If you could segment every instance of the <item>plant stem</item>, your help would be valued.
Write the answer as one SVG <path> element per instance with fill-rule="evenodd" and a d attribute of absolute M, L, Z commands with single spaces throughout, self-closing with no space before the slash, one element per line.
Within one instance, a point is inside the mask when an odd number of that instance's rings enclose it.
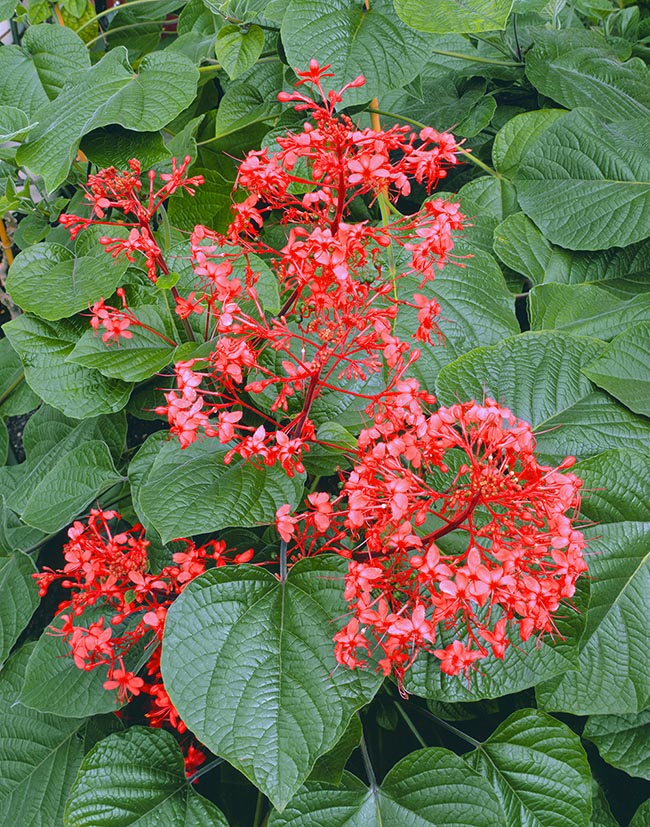
<path fill-rule="evenodd" d="M 7 233 L 4 221 L 5 220 L 0 218 L 0 241 L 6 262 L 9 267 L 14 262 L 14 258 L 11 247 L 12 247 L 11 242 Z"/>
<path fill-rule="evenodd" d="M 161 25 L 167 22 L 167 20 L 158 20 L 154 21 L 144 21 L 117 27 L 103 31 L 95 37 L 86 42 L 86 46 L 89 47 L 100 40 L 104 39 L 115 33 L 127 30 L 144 26 Z M 115 10 L 119 9 L 122 6 L 117 6 Z"/>
<path fill-rule="evenodd" d="M 221 764 L 225 759 L 218 757 L 211 761 L 201 767 L 194 772 L 187 780 L 188 783 L 192 783 L 196 780 Z"/>
<path fill-rule="evenodd" d="M 479 159 L 471 152 L 459 146 L 458 151 L 474 164 L 492 176 L 503 180 L 507 180 L 503 175 Z M 395 113 L 372 108 L 368 108 L 368 112 L 371 114 L 375 113 L 387 117 L 407 123 L 419 129 L 425 128 L 426 124 Z"/>
<path fill-rule="evenodd" d="M 254 816 L 253 827 L 261 827 L 264 817 L 264 797 L 260 790 L 258 792 L 255 812 Z"/>
<path fill-rule="evenodd" d="M 452 51 L 432 49 L 430 51 L 434 54 L 445 56 L 468 61 L 512 68 L 518 68 L 524 66 L 523 62 L 503 61 L 477 56 L 469 55 Z"/>
<path fill-rule="evenodd" d="M 475 739 L 471 736 L 435 715 L 428 710 L 416 705 L 415 709 L 435 721 L 439 725 L 445 729 L 476 748 L 480 748 L 482 746 L 481 742 Z"/>
<path fill-rule="evenodd" d="M 372 766 L 365 738 L 366 737 L 362 734 L 360 745 L 362 755 L 369 785 L 373 793 L 377 793 L 378 787 L 377 780 Z"/>
<path fill-rule="evenodd" d="M 279 572 L 280 580 L 282 583 L 286 582 L 288 573 L 288 546 L 286 541 L 283 538 L 280 543 L 279 562 Z"/>
<path fill-rule="evenodd" d="M 2 405 L 5 401 L 11 394 L 25 379 L 25 375 L 22 370 L 20 374 L 0 395 L 0 405 Z"/>
<path fill-rule="evenodd" d="M 123 9 L 139 5 L 148 4 L 157 2 L 157 0 L 128 0 L 128 2 L 122 3 L 119 6 L 110 8 L 98 13 L 89 19 L 75 31 L 78 33 L 94 23 L 96 21 L 110 14 L 117 13 Z"/>
<path fill-rule="evenodd" d="M 395 707 L 418 742 L 422 748 L 426 748 L 427 744 L 426 743 L 417 729 L 409 716 L 398 701 L 394 701 Z"/>

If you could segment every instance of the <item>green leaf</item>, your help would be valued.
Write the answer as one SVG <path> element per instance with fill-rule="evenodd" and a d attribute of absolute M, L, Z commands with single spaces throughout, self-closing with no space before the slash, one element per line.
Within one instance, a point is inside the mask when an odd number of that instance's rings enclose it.
<path fill-rule="evenodd" d="M 126 49 L 118 47 L 109 52 L 88 71 L 74 75 L 70 78 L 56 100 L 39 110 L 39 125 L 30 133 L 29 141 L 21 147 L 18 153 L 20 164 L 43 176 L 48 191 L 54 190 L 64 181 L 83 135 L 97 128 L 111 124 L 119 124 L 127 129 L 144 132 L 156 131 L 164 126 L 189 105 L 195 96 L 199 74 L 196 68 L 184 55 L 168 50 L 149 54 L 144 57 L 136 74 L 128 63 Z"/>
<path fill-rule="evenodd" d="M 233 182 L 228 180 L 217 171 L 194 167 L 192 171 L 192 175 L 202 174 L 204 178 L 204 184 L 198 187 L 193 196 L 183 189 L 176 192 L 169 200 L 169 220 L 176 227 L 182 230 L 192 231 L 197 223 L 204 224 L 219 231 L 225 231 L 232 218 L 231 211 Z M 183 253 L 187 256 L 186 246 Z"/>
<path fill-rule="evenodd" d="M 636 713 L 650 706 L 650 655 L 647 644 L 645 608 L 650 587 L 650 522 L 621 522 L 602 525 L 584 532 L 589 542 L 588 562 L 592 583 L 592 598 L 579 654 L 579 670 L 550 680 L 537 688 L 538 704 L 549 710 L 566 711 L 581 715 L 595 715 Z"/>
<path fill-rule="evenodd" d="M 650 780 L 650 758 L 647 747 L 650 734 L 650 708 L 633 715 L 597 715 L 589 718 L 583 731 L 583 737 L 595 743 L 603 759 L 611 765 L 633 776 Z"/>
<path fill-rule="evenodd" d="M 45 630 L 32 650 L 25 672 L 25 677 L 20 696 L 20 702 L 31 709 L 77 719 L 96 714 L 114 712 L 125 704 L 118 697 L 117 690 L 105 690 L 102 685 L 107 679 L 108 666 L 102 665 L 87 671 L 79 668 L 74 664 L 70 646 L 59 632 L 63 624 L 64 609 Z M 114 609 L 107 610 L 103 605 L 97 604 L 84 610 L 83 614 L 75 618 L 75 626 L 87 626 L 98 621 L 106 614 L 109 618 L 105 626 L 110 627 L 110 619 L 115 613 Z M 135 647 L 126 654 L 124 661 L 127 669 L 134 669 L 142 653 L 142 647 Z M 122 634 L 122 627 L 117 626 L 116 634 Z M 130 625 L 135 625 L 133 617 Z"/>
<path fill-rule="evenodd" d="M 445 675 L 440 669 L 440 661 L 432 655 L 420 653 L 405 677 L 405 688 L 410 692 L 430 699 L 454 703 L 501 697 L 535 685 L 555 674 L 561 674 L 578 667 L 578 644 L 585 627 L 586 612 L 589 600 L 589 580 L 581 579 L 571 605 L 564 603 L 554 619 L 559 634 L 554 641 L 549 636 L 541 640 L 530 638 L 524 643 L 520 638 L 516 624 L 512 624 L 510 634 L 513 644 L 507 649 L 503 661 L 492 657 L 480 662 L 477 671 L 468 680 L 455 676 Z M 439 646 L 447 646 L 459 635 L 456 630 L 446 631 L 441 629 Z"/>
<path fill-rule="evenodd" d="M 107 445 L 103 442 L 94 440 L 74 448 L 63 457 L 36 485 L 21 516 L 24 522 L 45 532 L 53 533 L 69 524 L 81 511 L 112 486 L 122 481 L 122 476 L 116 471 Z"/>
<path fill-rule="evenodd" d="M 482 212 L 486 212 L 498 221 L 502 221 L 508 215 L 518 209 L 515 189 L 508 180 L 491 176 L 484 176 L 474 179 L 462 187 L 458 195 L 472 200 Z"/>
<path fill-rule="evenodd" d="M 644 321 L 630 327 L 615 337 L 600 356 L 583 368 L 584 374 L 598 385 L 606 390 L 634 412 L 650 416 L 650 321 Z"/>
<path fill-rule="evenodd" d="M 20 552 L 5 557 L 0 557 L 0 665 L 5 660 L 19 636 L 28 623 L 39 604 L 38 587 L 32 576 L 37 571 L 30 557 Z"/>
<path fill-rule="evenodd" d="M 175 332 L 171 330 L 169 320 L 162 318 L 158 308 L 152 305 L 140 305 L 133 313 L 145 327 L 131 325 L 132 338 L 121 340 L 118 345 L 104 343 L 96 331 L 89 329 L 83 334 L 65 361 L 82 365 L 88 368 L 96 369 L 106 377 L 120 379 L 126 382 L 142 382 L 162 370 L 172 359 L 176 346 L 173 341 L 169 342 L 155 334 L 152 330 L 158 331 L 168 337 L 173 336 Z"/>
<path fill-rule="evenodd" d="M 391 0 L 373 0 L 368 11 L 355 0 L 329 0 L 325 9 L 319 0 L 291 0 L 281 26 L 281 36 L 289 65 L 299 70 L 308 70 L 311 58 L 323 65 L 330 63 L 335 74 L 334 87 L 339 88 L 363 73 L 367 83 L 359 89 L 351 89 L 345 94 L 344 102 L 346 106 L 366 103 L 371 99 L 403 86 L 416 77 L 428 55 L 429 38 L 406 25 L 397 17 Z"/>
<path fill-rule="evenodd" d="M 231 79 L 234 79 L 252 67 L 257 61 L 264 47 L 264 32 L 259 26 L 255 25 L 248 26 L 245 30 L 239 25 L 226 25 L 219 30 L 215 43 L 216 57 Z"/>
<path fill-rule="evenodd" d="M 207 439 L 182 450 L 175 439 L 163 444 L 158 453 L 151 458 L 152 463 L 137 491 L 136 495 L 145 517 L 160 534 L 164 544 L 171 539 L 215 531 L 232 526 L 249 527 L 264 523 L 274 523 L 276 509 L 286 503 L 296 506 L 304 487 L 301 475 L 290 478 L 277 466 L 257 468 L 253 463 L 235 458 L 230 465 L 223 464 L 227 449 L 215 439 Z"/>
<path fill-rule="evenodd" d="M 372 698 L 382 680 L 371 671 L 336 669 L 332 636 L 346 610 L 340 579 L 348 566 L 342 558 L 319 556 L 297 562 L 284 584 L 268 571 L 252 566 L 213 569 L 187 585 L 168 613 L 162 655 L 162 670 L 167 691 L 186 724 L 206 746 L 239 769 L 280 808 L 284 807 L 308 775 L 317 758 L 332 748 L 341 738 L 353 713 Z"/>
<path fill-rule="evenodd" d="M 176 825 L 190 825 L 194 827 L 228 827 L 226 820 L 218 808 L 196 792 L 185 776 L 183 757 L 175 739 L 170 733 L 159 729 L 132 727 L 125 732 L 113 734 L 98 743 L 84 758 L 74 785 L 69 796 L 65 812 L 65 827 L 129 827 L 136 824 L 140 827 L 172 827 Z"/>
<path fill-rule="evenodd" d="M 650 291 L 650 286 L 646 275 L 650 267 L 650 241 L 646 240 L 622 248 L 614 247 L 607 250 L 591 252 L 572 252 L 550 243 L 524 213 L 519 212 L 506 218 L 494 231 L 494 250 L 501 260 L 509 267 L 527 277 L 535 285 L 543 283 L 576 284 L 591 284 L 623 298 Z M 604 338 L 601 332 L 598 337 Z"/>
<path fill-rule="evenodd" d="M 359 746 L 363 733 L 360 716 L 353 716 L 341 738 L 333 748 L 317 760 L 309 776 L 309 781 L 315 781 L 340 785 L 346 764 L 353 751 Z"/>
<path fill-rule="evenodd" d="M 591 774 L 587 758 L 578 736 L 565 725 L 546 714 L 532 709 L 525 709 L 514 713 L 476 750 L 466 757 L 471 767 L 484 775 L 491 783 L 504 809 L 508 827 L 588 827 L 591 814 Z"/>
<path fill-rule="evenodd" d="M 638 322 L 650 322 L 650 294 L 641 294 L 625 300 L 613 296 L 606 290 L 591 284 L 572 285 L 549 283 L 532 288 L 528 298 L 529 317 L 531 329 L 563 330 L 577 335 L 597 337 L 606 341 L 611 339 L 624 330 L 626 335 L 630 335 L 631 326 Z M 611 352 L 611 345 L 604 353 Z M 600 365 L 600 358 L 595 364 Z M 595 381 L 595 377 L 589 376 Z"/>
<path fill-rule="evenodd" d="M 14 416 L 26 413 L 37 407 L 41 399 L 32 391 L 24 380 L 24 371 L 18 354 L 14 351 L 8 338 L 4 337 L 0 341 L 0 400 L 0 417 Z"/>
<path fill-rule="evenodd" d="M 13 106 L 8 106 L 0 105 L 0 143 L 12 140 L 17 141 L 22 140 L 34 125 L 29 123 L 29 119 L 23 110 Z"/>
<path fill-rule="evenodd" d="M 420 380 L 424 387 L 432 388 L 440 370 L 459 356 L 481 345 L 494 344 L 519 332 L 519 327 L 515 316 L 513 296 L 508 289 L 500 269 L 492 256 L 479 250 L 472 250 L 471 257 L 459 260 L 460 266 L 449 263 L 437 274 L 434 282 L 424 290 L 425 294 L 431 292 L 439 302 L 441 309 L 439 326 L 444 339 L 433 345 L 418 342 L 417 346 L 422 352 L 420 359 L 412 365 L 409 373 Z M 417 309 L 402 307 L 398 315 L 395 332 L 408 340 L 417 327 Z M 400 297 L 412 301 L 413 293 L 424 292 L 418 289 L 419 279 L 408 277 L 400 280 Z M 460 257 L 470 253 L 470 247 L 461 241 L 454 250 Z"/>
<path fill-rule="evenodd" d="M 452 404 L 457 400 L 483 399 L 484 395 L 504 402 L 519 417 L 531 423 L 537 434 L 537 450 L 548 462 L 559 462 L 569 453 L 581 459 L 597 454 L 611 447 L 627 447 L 643 450 L 650 447 L 650 424 L 645 418 L 632 414 L 605 394 L 596 390 L 580 370 L 604 350 L 604 343 L 559 332 L 525 333 L 488 348 L 479 348 L 459 358 L 441 370 L 437 383 L 438 398 L 442 404 Z"/>
<path fill-rule="evenodd" d="M 504 30 L 512 7 L 512 0 L 470 0 L 461 4 L 457 3 L 452 0 L 437 0 L 434 8 L 425 0 L 395 0 L 396 12 L 403 21 L 415 29 L 428 32 L 442 33 L 463 32 L 467 33 L 500 30 Z"/>
<path fill-rule="evenodd" d="M 650 799 L 641 804 L 635 813 L 628 827 L 650 827 Z"/>
<path fill-rule="evenodd" d="M 613 449 L 583 461 L 574 466 L 573 472 L 583 480 L 583 498 L 581 508 L 581 514 L 595 523 L 606 523 L 633 520 L 650 521 L 650 454 L 635 450 Z"/>
<path fill-rule="evenodd" d="M 15 303 L 24 310 L 51 321 L 67 318 L 80 311 L 85 310 L 98 299 L 110 296 L 120 284 L 129 262 L 123 258 L 115 260 L 106 255 L 101 258 L 92 256 L 75 257 L 74 253 L 63 245 L 46 242 L 34 245 L 17 255 L 9 271 L 7 289 Z"/>
<path fill-rule="evenodd" d="M 98 371 L 67 362 L 67 358 L 86 329 L 86 319 L 75 318 L 51 322 L 24 314 L 3 326 L 4 331 L 23 362 L 27 382 L 31 389 L 47 403 L 73 418 L 88 418 L 104 413 L 114 413 L 126 406 L 132 386 L 118 380 L 106 378 Z"/>
<path fill-rule="evenodd" d="M 590 823 L 590 827 L 619 827 L 618 822 L 614 818 L 606 798 L 601 787 L 596 781 L 592 779 L 592 815 Z"/>
<path fill-rule="evenodd" d="M 533 85 L 543 94 L 570 110 L 582 106 L 592 108 L 604 121 L 646 118 L 650 115 L 650 70 L 638 56 L 622 63 L 615 52 L 599 34 L 585 31 L 581 32 L 573 28 L 562 31 L 540 31 L 535 38 L 535 46 L 526 54 L 526 74 Z"/>
<path fill-rule="evenodd" d="M 103 168 L 114 166 L 120 169 L 126 168 L 128 161 L 133 158 L 137 158 L 145 170 L 170 158 L 170 152 L 165 146 L 162 136 L 160 132 L 135 132 L 115 126 L 94 131 L 82 138 L 81 149 L 90 161 L 98 167 Z"/>
<path fill-rule="evenodd" d="M 497 170 L 503 175 L 511 177 L 517 172 L 526 151 L 556 120 L 566 114 L 563 110 L 555 109 L 544 109 L 538 111 L 526 112 L 509 119 L 496 135 L 492 151 L 492 159 Z"/>
<path fill-rule="evenodd" d="M 19 89 L 20 107 L 31 121 L 41 121 L 41 115 L 48 102 L 59 94 L 66 78 L 77 72 L 87 70 L 90 66 L 89 52 L 80 37 L 68 27 L 45 24 L 33 25 L 25 32 L 21 45 L 4 46 L 0 51 L 0 105 L 15 106 Z"/>
<path fill-rule="evenodd" d="M 623 246 L 642 240 L 650 235 L 650 158 L 638 140 L 634 140 L 614 125 L 605 125 L 597 114 L 588 109 L 577 109 L 559 118 L 530 143 L 524 152 L 514 179 L 521 208 L 535 223 L 550 241 L 573 250 L 599 250 L 616 245 Z M 650 118 L 639 124 L 639 131 L 650 135 Z"/>
<path fill-rule="evenodd" d="M 279 63 L 270 63 L 255 67 L 229 86 L 219 104 L 216 117 L 215 137 L 221 138 L 257 123 L 263 122 L 278 116 L 283 111 L 283 107 L 277 100 L 277 94 L 283 87 L 284 67 Z"/>
<path fill-rule="evenodd" d="M 0 465 L 4 465 L 7 460 L 9 452 L 9 434 L 5 422 L 0 418 Z"/>
<path fill-rule="evenodd" d="M 503 823 L 503 812 L 488 783 L 469 769 L 464 760 L 447 749 L 431 748 L 412 752 L 391 769 L 379 788 L 369 789 L 354 776 L 347 772 L 339 789 L 329 785 L 309 783 L 299 791 L 282 813 L 273 812 L 269 820 L 269 827 L 311 827 L 316 823 L 321 827 L 418 827 L 501 827 Z"/>
<path fill-rule="evenodd" d="M 26 663 L 32 647 L 28 645 L 20 649 L 7 663 L 0 674 L 0 821 L 13 827 L 60 827 L 67 793 L 74 780 L 84 752 L 83 734 L 85 730 L 86 722 L 38 712 L 27 708 L 17 701 L 22 684 Z"/>

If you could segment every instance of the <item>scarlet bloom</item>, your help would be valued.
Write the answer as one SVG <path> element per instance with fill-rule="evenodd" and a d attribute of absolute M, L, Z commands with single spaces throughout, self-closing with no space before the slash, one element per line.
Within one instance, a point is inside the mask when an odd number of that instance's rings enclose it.
<path fill-rule="evenodd" d="M 103 687 L 108 690 L 118 689 L 118 697 L 122 700 L 126 700 L 130 695 L 139 695 L 144 686 L 145 682 L 142 678 L 136 676 L 134 673 L 123 668 L 114 668 L 109 673 L 109 679 L 104 682 Z"/>

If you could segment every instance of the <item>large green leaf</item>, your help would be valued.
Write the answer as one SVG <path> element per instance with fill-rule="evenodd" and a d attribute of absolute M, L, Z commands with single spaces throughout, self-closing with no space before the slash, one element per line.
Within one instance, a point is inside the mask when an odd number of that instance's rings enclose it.
<path fill-rule="evenodd" d="M 105 690 L 102 685 L 107 679 L 107 666 L 99 666 L 87 671 L 79 668 L 74 664 L 69 643 L 58 633 L 63 624 L 64 611 L 55 617 L 50 627 L 46 628 L 33 649 L 27 665 L 20 700 L 25 706 L 43 712 L 52 713 L 70 718 L 85 718 L 90 715 L 117 711 L 125 703 L 119 699 L 117 690 Z M 105 615 L 105 609 L 101 604 L 85 609 L 82 615 L 75 618 L 75 625 L 87 627 Z M 134 669 L 142 653 L 141 647 L 134 647 L 125 657 L 126 669 Z M 108 627 L 114 613 L 111 609 L 108 613 L 109 620 L 104 625 Z"/>
<path fill-rule="evenodd" d="M 506 814 L 505 823 L 510 827 L 588 827 L 591 814 L 591 774 L 586 754 L 580 743 L 579 737 L 564 724 L 544 713 L 531 709 L 525 709 L 514 713 L 477 749 L 466 757 L 471 767 L 479 771 L 491 782 Z"/>
<path fill-rule="evenodd" d="M 512 0 L 470 0 L 461 4 L 450 0 L 438 0 L 433 8 L 426 0 L 395 0 L 395 8 L 400 18 L 411 27 L 418 30 L 443 34 L 457 32 L 467 33 L 500 30 L 504 29 L 513 4 Z"/>
<path fill-rule="evenodd" d="M 326 7 L 318 0 L 291 0 L 281 26 L 282 40 L 289 64 L 299 70 L 307 70 L 311 59 L 317 59 L 321 65 L 330 63 L 336 76 L 331 82 L 336 89 L 361 74 L 366 78 L 366 86 L 346 92 L 345 105 L 360 104 L 404 85 L 416 77 L 428 55 L 429 38 L 406 25 L 397 16 L 391 0 L 373 0 L 368 11 L 357 0 L 329 0 Z"/>
<path fill-rule="evenodd" d="M 96 331 L 89 328 L 78 341 L 66 361 L 97 370 L 106 377 L 119 379 L 128 382 L 141 382 L 156 374 L 169 364 L 176 348 L 173 339 L 175 331 L 169 317 L 163 318 L 159 309 L 152 305 L 141 305 L 134 310 L 134 314 L 143 326 L 132 325 L 129 329 L 132 334 L 132 338 L 119 341 L 118 347 L 105 344 Z M 152 331 L 157 331 L 167 337 L 166 340 Z"/>
<path fill-rule="evenodd" d="M 281 468 L 260 466 L 235 458 L 230 465 L 224 464 L 225 448 L 215 438 L 197 442 L 183 450 L 175 439 L 162 444 L 159 452 L 151 457 L 151 466 L 144 475 L 136 494 L 145 517 L 160 534 L 165 543 L 174 538 L 209 532 L 232 526 L 247 527 L 274 521 L 277 508 L 286 503 L 296 506 L 304 484 L 300 474 L 290 479 Z"/>
<path fill-rule="evenodd" d="M 592 582 L 592 597 L 579 655 L 579 670 L 550 680 L 537 688 L 538 701 L 545 709 L 566 711 L 576 714 L 619 714 L 636 713 L 650 706 L 650 655 L 647 644 L 646 615 L 647 595 L 650 589 L 650 522 L 621 522 L 602 525 L 586 531 L 589 543 L 588 563 Z"/>
<path fill-rule="evenodd" d="M 132 386 L 116 379 L 105 378 L 99 371 L 68 362 L 67 358 L 86 329 L 86 320 L 78 317 L 51 322 L 25 314 L 6 324 L 3 328 L 13 347 L 18 353 L 24 365 L 26 380 L 31 389 L 46 402 L 71 417 L 86 418 L 121 410 L 127 403 Z"/>
<path fill-rule="evenodd" d="M 497 698 L 535 685 L 555 674 L 562 674 L 578 667 L 578 645 L 585 627 L 586 613 L 589 600 L 589 581 L 583 578 L 579 583 L 571 605 L 565 604 L 557 613 L 555 623 L 558 633 L 554 640 L 548 636 L 541 641 L 534 636 L 523 643 L 518 633 L 516 623 L 512 624 L 510 635 L 513 645 L 508 648 L 502 661 L 493 657 L 479 662 L 477 670 L 470 675 L 469 679 L 444 674 L 440 669 L 440 660 L 431 655 L 421 652 L 405 676 L 405 688 L 416 695 L 439 701 L 450 702 L 466 702 L 489 698 Z M 457 636 L 457 631 L 440 629 L 438 645 L 443 646 L 449 645 Z"/>
<path fill-rule="evenodd" d="M 526 73 L 530 81 L 540 92 L 569 109 L 582 106 L 592 108 L 603 120 L 624 120 L 648 117 L 650 113 L 650 72 L 644 62 L 638 57 L 622 62 L 615 51 L 597 34 L 572 28 L 561 31 L 542 31 L 537 34 L 534 47 L 526 56 Z"/>
<path fill-rule="evenodd" d="M 599 250 L 616 245 L 624 246 L 650 236 L 650 157 L 641 147 L 650 134 L 650 118 L 640 122 L 635 140 L 615 125 L 605 125 L 597 114 L 588 109 L 577 109 L 557 119 L 527 146 L 514 178 L 521 208 L 537 225 L 550 241 L 573 250 Z"/>
<path fill-rule="evenodd" d="M 425 386 L 432 389 L 439 370 L 458 356 L 482 345 L 494 344 L 517 333 L 519 329 L 514 310 L 514 301 L 496 261 L 487 253 L 475 249 L 469 257 L 460 259 L 457 265 L 449 262 L 426 290 L 435 296 L 441 307 L 439 327 L 444 339 L 433 345 L 416 343 L 423 354 L 410 370 Z M 417 327 L 417 309 L 402 307 L 396 325 L 397 334 L 408 340 Z M 411 301 L 414 293 L 419 293 L 419 279 L 408 277 L 400 280 L 400 296 Z M 470 253 L 467 244 L 461 243 L 454 249 L 460 257 Z"/>
<path fill-rule="evenodd" d="M 136 131 L 149 132 L 162 128 L 191 103 L 195 95 L 199 76 L 196 68 L 187 57 L 177 52 L 166 50 L 146 55 L 135 74 L 128 62 L 125 47 L 117 47 L 106 54 L 97 64 L 87 71 L 75 74 L 69 79 L 56 100 L 40 109 L 38 115 L 39 125 L 30 133 L 29 141 L 19 149 L 19 163 L 44 177 L 47 188 L 51 191 L 62 183 L 76 154 L 82 136 L 94 129 L 111 124 L 117 124 Z"/>
<path fill-rule="evenodd" d="M 628 827 L 650 827 L 650 799 L 641 804 L 635 813 Z"/>
<path fill-rule="evenodd" d="M 598 715 L 589 718 L 583 731 L 583 737 L 595 743 L 603 759 L 613 766 L 626 772 L 630 775 L 650 780 L 650 755 L 648 751 L 648 744 L 650 736 L 650 708 L 633 715 Z"/>
<path fill-rule="evenodd" d="M 173 736 L 164 730 L 133 727 L 124 732 L 111 735 L 100 742 L 85 756 L 67 802 L 64 821 L 65 827 L 128 827 L 173 827 L 185 825 L 193 827 L 228 827 L 226 820 L 218 808 L 196 792 L 185 776 L 183 756 Z"/>
<path fill-rule="evenodd" d="M 29 645 L 20 649 L 7 663 L 0 674 L 0 822 L 15 827 L 62 827 L 62 817 L 66 796 L 74 780 L 84 752 L 83 733 L 86 722 L 38 712 L 27 708 L 18 702 L 26 664 L 31 649 Z"/>
<path fill-rule="evenodd" d="M 233 181 L 228 180 L 218 172 L 214 170 L 193 167 L 192 174 L 201 174 L 204 178 L 204 184 L 197 188 L 193 197 L 185 190 L 178 190 L 169 200 L 169 219 L 173 226 L 183 230 L 192 231 L 197 223 L 201 223 L 217 230 L 225 232 L 232 218 L 231 210 Z"/>
<path fill-rule="evenodd" d="M 7 281 L 7 289 L 15 303 L 23 309 L 45 319 L 54 321 L 71 316 L 79 311 L 87 310 L 90 304 L 101 298 L 110 296 L 119 285 L 129 262 L 123 258 L 117 261 L 106 255 L 102 257 L 84 256 L 76 257 L 72 251 L 60 244 L 42 243 L 28 248 L 17 256 L 10 269 Z"/>
<path fill-rule="evenodd" d="M 251 566 L 213 569 L 190 583 L 174 603 L 167 617 L 161 664 L 165 685 L 184 722 L 206 746 L 241 770 L 280 808 L 284 807 L 309 774 L 317 758 L 334 746 L 343 734 L 353 713 L 372 698 L 381 681 L 373 672 L 336 668 L 332 637 L 346 610 L 341 583 L 347 564 L 341 557 L 319 556 L 297 562 L 284 584 L 268 571 Z"/>
<path fill-rule="evenodd" d="M 547 283 L 533 288 L 529 294 L 528 305 L 531 330 L 561 330 L 579 335 L 597 337 L 604 340 L 608 340 L 640 321 L 650 322 L 650 294 L 640 294 L 626 300 L 613 296 L 606 290 L 591 284 L 570 285 L 566 284 Z M 613 350 L 611 345 L 595 363 L 596 373 L 603 358 Z M 587 375 L 603 387 L 607 387 L 597 381 L 595 376 L 590 376 L 587 369 Z M 612 363 L 611 356 L 607 363 Z"/>
<path fill-rule="evenodd" d="M 650 447 L 650 422 L 643 417 L 632 414 L 605 394 L 596 390 L 581 372 L 581 367 L 589 363 L 601 352 L 605 345 L 597 340 L 571 336 L 560 332 L 525 333 L 488 348 L 479 348 L 459 358 L 441 370 L 437 383 L 438 397 L 443 404 L 450 404 L 458 400 L 481 399 L 486 395 L 506 403 L 517 416 L 531 423 L 536 431 L 538 452 L 550 462 L 559 462 L 569 453 L 581 459 L 601 452 L 611 447 L 629 447 L 643 450 Z"/>
<path fill-rule="evenodd" d="M 602 354 L 583 369 L 584 374 L 624 404 L 634 412 L 650 416 L 650 321 L 643 321 L 628 328 L 613 339 Z"/>
<path fill-rule="evenodd" d="M 21 45 L 4 46 L 0 51 L 0 104 L 14 106 L 19 98 L 20 107 L 32 121 L 39 120 L 43 109 L 51 99 L 55 98 L 71 73 L 87 70 L 90 66 L 89 52 L 81 38 L 69 27 L 40 24 L 28 28 L 24 34 Z"/>
<path fill-rule="evenodd" d="M 39 604 L 38 587 L 32 576 L 36 571 L 36 567 L 28 556 L 20 552 L 4 557 L 0 557 L 0 664 L 2 664 Z"/>
<path fill-rule="evenodd" d="M 503 812 L 488 783 L 470 769 L 460 757 L 445 749 L 431 748 L 417 751 L 408 755 L 392 768 L 378 788 L 368 788 L 352 775 L 346 774 L 340 787 L 309 783 L 295 795 L 286 809 L 281 813 L 273 812 L 269 820 L 269 827 L 311 827 L 316 824 L 322 827 L 424 827 L 501 827 L 503 823 Z"/>

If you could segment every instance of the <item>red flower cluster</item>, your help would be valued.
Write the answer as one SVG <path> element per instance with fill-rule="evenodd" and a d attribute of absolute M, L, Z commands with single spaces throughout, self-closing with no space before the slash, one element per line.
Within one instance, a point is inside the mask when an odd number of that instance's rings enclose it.
<path fill-rule="evenodd" d="M 521 639 L 555 630 L 553 616 L 563 599 L 573 597 L 577 577 L 588 568 L 583 559 L 584 538 L 571 519 L 579 509 L 581 479 L 563 472 L 576 461 L 569 457 L 557 468 L 541 465 L 534 455 L 535 443 L 530 426 L 491 399 L 454 405 L 427 415 L 413 392 L 376 416 L 373 426 L 360 433 L 355 465 L 335 500 L 319 494 L 305 514 L 292 517 L 285 506 L 278 511 L 278 529 L 286 541 L 295 535 L 298 546 L 307 551 L 305 540 L 328 534 L 324 546 L 350 559 L 344 594 L 354 616 L 335 637 L 337 661 L 350 667 L 365 666 L 368 653 L 380 649 L 379 669 L 400 679 L 422 648 L 440 658 L 442 671 L 452 675 L 467 671 L 475 661 L 492 654 L 502 659 L 509 643 L 510 627 L 516 624 Z M 454 628 L 458 638 L 444 648 L 434 648 L 439 627 Z M 438 543 L 454 531 L 453 553 L 445 553 Z M 301 534 L 295 526 L 305 523 Z"/>
<path fill-rule="evenodd" d="M 173 565 L 166 566 L 157 575 L 147 572 L 147 550 L 149 543 L 140 524 L 114 534 L 109 524 L 122 518 L 114 511 L 92 510 L 86 524 L 76 521 L 68 532 L 69 541 L 64 547 L 65 566 L 56 571 L 47 568 L 33 577 L 38 581 L 40 595 L 44 596 L 53 582 L 58 581 L 71 592 L 71 597 L 59 605 L 58 612 L 71 611 L 61 616 L 63 623 L 59 632 L 68 641 L 75 664 L 79 669 L 91 670 L 100 666 L 108 667 L 104 689 L 117 691 L 122 701 L 143 693 L 150 695 L 150 709 L 146 714 L 152 726 L 168 724 L 182 734 L 186 728 L 165 691 L 160 672 L 160 648 L 167 609 L 186 584 L 212 566 L 249 562 L 254 554 L 250 550 L 241 554 L 228 553 L 224 542 L 212 541 L 200 547 L 187 540 L 185 550 L 173 554 Z M 126 655 L 140 643 L 148 657 L 144 678 L 125 667 Z M 97 605 L 104 613 L 97 622 L 81 623 L 85 611 Z M 200 762 L 196 747 L 192 746 L 190 766 L 196 767 Z"/>

